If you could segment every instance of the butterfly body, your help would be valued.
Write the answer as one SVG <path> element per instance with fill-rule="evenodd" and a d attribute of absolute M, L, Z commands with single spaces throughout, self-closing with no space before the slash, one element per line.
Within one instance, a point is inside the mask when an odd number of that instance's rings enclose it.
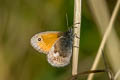
<path fill-rule="evenodd" d="M 71 57 L 72 53 L 72 43 L 73 37 L 72 30 L 68 30 L 67 32 L 55 32 L 51 31 L 43 32 L 37 34 L 31 38 L 31 43 L 34 48 L 41 53 L 41 52 L 47 54 L 47 59 L 50 64 L 55 67 L 62 67 L 68 65 L 70 62 Z"/>

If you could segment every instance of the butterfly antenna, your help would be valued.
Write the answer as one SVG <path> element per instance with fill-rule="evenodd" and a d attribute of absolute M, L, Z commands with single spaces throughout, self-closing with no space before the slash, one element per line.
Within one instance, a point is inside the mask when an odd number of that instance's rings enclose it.
<path fill-rule="evenodd" d="M 66 12 L 66 22 L 68 29 L 69 27 L 68 28 L 69 25 L 68 20 L 68 16 Z"/>
<path fill-rule="evenodd" d="M 68 30 L 68 32 L 72 32 L 72 28 L 70 27 L 69 26 L 68 16 L 66 12 L 66 22 Z"/>

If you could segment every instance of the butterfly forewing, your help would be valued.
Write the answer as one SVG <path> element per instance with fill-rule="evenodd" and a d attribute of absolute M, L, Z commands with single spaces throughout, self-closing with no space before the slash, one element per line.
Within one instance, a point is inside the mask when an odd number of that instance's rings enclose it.
<path fill-rule="evenodd" d="M 61 33 L 60 32 L 56 32 L 50 31 L 48 32 L 42 32 L 37 34 L 31 38 L 31 44 L 35 49 L 41 53 L 43 53 L 48 54 L 48 53 L 52 46 L 55 42 L 60 36 L 57 35 Z M 38 40 L 40 37 L 41 40 L 40 41 Z"/>

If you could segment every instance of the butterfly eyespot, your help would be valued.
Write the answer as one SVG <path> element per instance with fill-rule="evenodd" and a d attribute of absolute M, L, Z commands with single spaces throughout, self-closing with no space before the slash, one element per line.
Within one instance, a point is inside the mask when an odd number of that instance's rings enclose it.
<path fill-rule="evenodd" d="M 41 38 L 38 38 L 38 41 L 41 41 Z"/>

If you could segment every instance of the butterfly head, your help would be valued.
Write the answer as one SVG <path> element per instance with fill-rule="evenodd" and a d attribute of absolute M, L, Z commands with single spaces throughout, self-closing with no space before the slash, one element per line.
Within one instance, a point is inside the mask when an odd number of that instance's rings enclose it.
<path fill-rule="evenodd" d="M 63 33 L 63 37 L 64 36 L 68 37 L 69 35 L 69 37 L 73 35 L 73 29 L 72 28 L 68 28 L 68 30 L 67 31 Z"/>

